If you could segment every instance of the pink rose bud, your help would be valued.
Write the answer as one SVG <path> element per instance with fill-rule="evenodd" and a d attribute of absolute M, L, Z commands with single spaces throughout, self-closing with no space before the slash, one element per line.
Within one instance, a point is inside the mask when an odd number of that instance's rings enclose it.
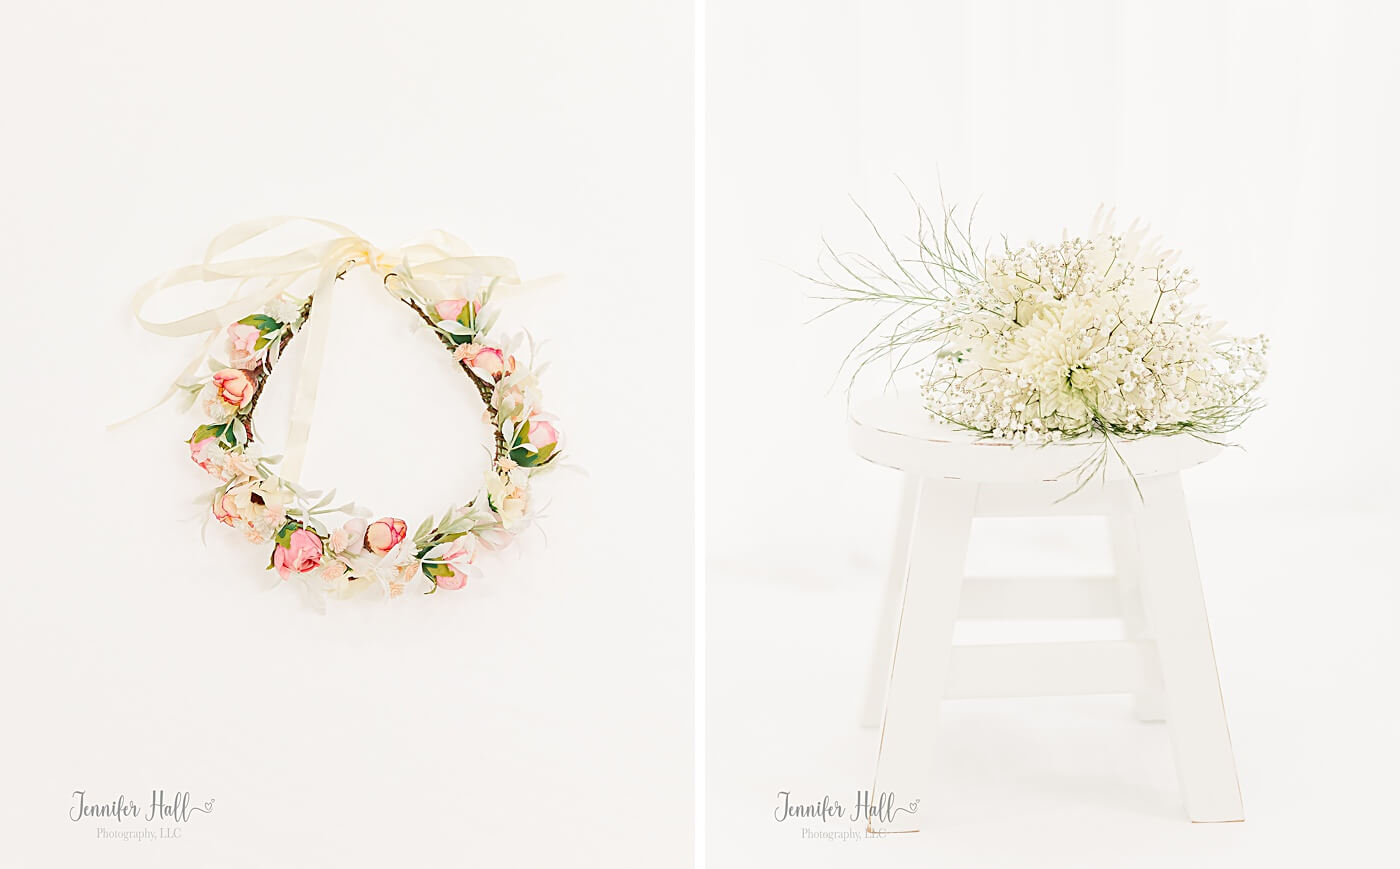
<path fill-rule="evenodd" d="M 438 316 L 439 320 L 458 320 L 464 308 L 468 305 L 468 301 L 464 299 L 451 299 L 449 300 L 440 301 L 435 304 L 435 310 Z"/>
<path fill-rule="evenodd" d="M 253 326 L 242 323 L 234 323 L 229 326 L 228 333 L 230 344 L 230 361 L 237 369 L 251 368 L 255 359 L 256 344 L 261 336 L 260 330 Z"/>
<path fill-rule="evenodd" d="M 466 585 L 468 577 L 467 572 L 459 571 L 452 565 L 443 565 L 441 569 L 445 571 L 434 576 L 438 588 L 449 590 L 460 590 Z"/>
<path fill-rule="evenodd" d="M 465 586 L 469 577 L 470 567 L 476 556 L 476 538 L 472 535 L 466 535 L 453 541 L 437 545 L 423 555 L 422 572 L 439 588 L 449 590 L 459 590 Z"/>
<path fill-rule="evenodd" d="M 406 538 L 407 534 L 406 523 L 402 520 L 394 518 L 384 518 L 369 525 L 365 534 L 365 543 L 374 554 L 383 554 L 392 549 Z"/>
<path fill-rule="evenodd" d="M 255 392 L 255 384 L 247 371 L 235 368 L 226 368 L 213 374 L 213 382 L 217 389 L 219 399 L 230 406 L 237 408 L 245 407 L 251 402 Z"/>
<path fill-rule="evenodd" d="M 214 499 L 212 506 L 213 515 L 216 520 L 232 527 L 239 517 L 236 510 L 236 503 L 234 497 L 231 493 L 223 492 Z"/>
<path fill-rule="evenodd" d="M 528 433 L 529 442 L 535 447 L 537 452 L 542 452 L 547 448 L 558 443 L 558 433 L 554 426 L 549 422 L 542 419 L 530 419 Z"/>
<path fill-rule="evenodd" d="M 197 441 L 190 441 L 190 448 L 192 460 L 208 473 L 219 475 L 221 470 L 213 463 L 222 451 L 214 437 L 210 436 Z"/>
<path fill-rule="evenodd" d="M 284 580 L 293 572 L 300 573 L 309 572 L 320 565 L 323 550 L 321 538 L 303 527 L 292 532 L 285 546 L 279 545 L 275 548 L 273 556 L 273 565 Z"/>
<path fill-rule="evenodd" d="M 504 355 L 499 349 L 487 347 L 481 350 L 476 356 L 474 364 L 494 378 L 498 378 L 505 372 L 505 362 Z"/>
<path fill-rule="evenodd" d="M 508 373 L 507 361 L 502 351 L 498 349 L 472 343 L 463 346 L 457 350 L 457 358 L 465 363 L 476 372 L 492 379 L 499 379 L 503 374 Z M 513 369 L 515 361 L 511 358 L 509 368 Z"/>
<path fill-rule="evenodd" d="M 516 437 L 518 445 L 511 449 L 510 458 L 521 467 L 538 467 L 549 461 L 553 456 L 557 447 L 559 435 L 553 424 L 542 418 L 532 416 L 525 421 Z"/>

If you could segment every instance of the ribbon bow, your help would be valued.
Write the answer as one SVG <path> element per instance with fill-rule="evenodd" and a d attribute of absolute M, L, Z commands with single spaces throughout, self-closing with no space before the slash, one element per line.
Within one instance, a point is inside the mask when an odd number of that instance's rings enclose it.
<path fill-rule="evenodd" d="M 133 301 L 135 318 L 147 331 L 169 337 L 209 334 L 204 349 L 172 383 L 164 396 L 140 416 L 169 399 L 196 373 L 227 326 L 261 310 L 293 286 L 313 276 L 316 314 L 304 325 L 306 353 L 298 384 L 282 472 L 285 479 L 298 480 L 311 424 L 324 349 L 333 287 L 338 279 L 355 267 L 367 266 L 397 298 L 432 301 L 436 293 L 430 282 L 441 280 L 464 280 L 478 284 L 520 284 L 513 261 L 506 258 L 475 255 L 462 240 L 438 229 L 418 241 L 384 252 L 342 225 L 315 218 L 280 216 L 242 222 L 222 231 L 210 242 L 200 263 L 179 268 L 153 278 L 139 288 Z M 168 289 L 223 280 L 240 281 L 231 298 L 226 303 L 170 322 L 154 322 L 142 316 L 147 301 Z M 329 229 L 335 237 L 281 255 L 220 259 L 235 249 L 279 227 L 299 221 Z"/>

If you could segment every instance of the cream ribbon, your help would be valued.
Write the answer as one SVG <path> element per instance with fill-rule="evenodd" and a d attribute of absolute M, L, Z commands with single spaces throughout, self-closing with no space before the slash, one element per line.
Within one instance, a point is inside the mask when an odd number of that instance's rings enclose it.
<path fill-rule="evenodd" d="M 199 371 L 227 326 L 261 310 L 293 286 L 315 276 L 313 313 L 302 329 L 305 355 L 297 386 L 280 477 L 297 483 L 310 433 L 330 317 L 329 311 L 336 281 L 353 268 L 366 265 L 396 297 L 430 304 L 439 297 L 420 281 L 463 280 L 480 285 L 520 283 L 513 261 L 506 258 L 474 255 L 465 242 L 441 230 L 432 231 L 419 240 L 396 249 L 382 251 L 342 225 L 320 219 L 292 216 L 278 216 L 243 222 L 224 230 L 211 241 L 201 262 L 159 275 L 139 288 L 132 303 L 136 319 L 147 331 L 170 338 L 208 334 L 203 350 L 175 379 L 163 397 L 139 416 L 168 400 Z M 146 302 L 166 290 L 223 280 L 240 281 L 231 298 L 223 304 L 170 322 L 154 322 L 142 316 Z M 220 260 L 237 248 L 281 226 L 298 222 L 313 224 L 330 231 L 335 237 L 280 255 Z"/>

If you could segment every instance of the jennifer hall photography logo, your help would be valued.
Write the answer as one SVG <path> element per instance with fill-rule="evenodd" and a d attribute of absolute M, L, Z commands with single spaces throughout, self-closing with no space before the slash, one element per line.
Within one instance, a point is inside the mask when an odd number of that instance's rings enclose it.
<path fill-rule="evenodd" d="M 149 802 L 140 802 L 120 793 L 114 798 L 97 798 L 85 791 L 74 790 L 68 817 L 74 822 L 96 821 L 96 838 L 129 841 L 151 841 L 177 839 L 183 837 L 185 825 L 193 818 L 212 813 L 214 809 L 214 798 L 197 803 L 193 801 L 189 791 L 176 791 L 152 790 Z"/>
<path fill-rule="evenodd" d="M 854 800 L 845 804 L 825 793 L 818 800 L 804 801 L 785 790 L 777 792 L 777 804 L 773 811 L 774 818 L 780 823 L 793 822 L 801 827 L 802 839 L 837 841 L 855 841 L 865 838 L 882 838 L 886 833 L 868 831 L 871 824 L 890 825 L 902 818 L 906 820 L 918 811 L 919 800 L 905 801 L 898 800 L 893 792 L 856 791 Z"/>

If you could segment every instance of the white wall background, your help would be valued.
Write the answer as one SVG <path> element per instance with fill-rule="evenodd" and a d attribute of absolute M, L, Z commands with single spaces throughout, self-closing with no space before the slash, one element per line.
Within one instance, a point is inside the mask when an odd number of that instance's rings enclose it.
<path fill-rule="evenodd" d="M 823 233 L 840 249 L 871 251 L 876 243 L 846 197 L 853 196 L 894 237 L 913 231 L 913 215 L 898 175 L 933 210 L 942 187 L 950 202 L 974 203 L 984 237 L 1058 238 L 1062 228 L 1085 228 L 1100 202 L 1149 221 L 1202 279 L 1198 297 L 1241 334 L 1268 333 L 1274 344 L 1268 409 L 1235 438 L 1245 446 L 1191 475 L 1197 498 L 1258 496 L 1277 509 L 1375 508 L 1400 470 L 1388 433 L 1400 419 L 1385 384 L 1392 369 L 1390 252 L 1400 227 L 1394 206 L 1400 175 L 1392 158 L 1400 139 L 1392 111 L 1398 64 L 1386 41 L 1396 18 L 1386 5 L 1361 3 L 775 2 L 709 4 L 709 80 L 710 548 L 715 564 L 758 564 L 795 577 L 834 563 L 866 563 L 872 533 L 887 526 L 895 480 L 851 456 L 844 443 L 844 394 L 830 387 L 842 355 L 870 321 L 858 312 L 805 326 L 823 307 L 788 269 L 812 270 Z M 805 545 L 816 531 L 824 545 Z"/>
<path fill-rule="evenodd" d="M 0 615 L 0 819 L 0 866 L 681 866 L 691 852 L 691 395 L 692 14 L 683 7 L 608 0 L 600 3 L 44 3 L 9 9 L 0 74 L 7 82 L 0 231 L 5 253 L 4 440 L 8 566 Z M 110 435 L 102 427 L 153 401 L 195 348 L 140 332 L 125 307 L 136 286 L 155 273 L 196 260 L 213 233 L 236 221 L 283 212 L 340 220 L 384 248 L 442 226 L 486 252 L 514 256 L 526 278 L 566 272 L 564 286 L 509 298 L 510 315 L 547 340 L 545 389 L 584 476 L 562 474 L 541 484 L 552 501 L 545 533 L 460 594 L 312 613 L 289 587 L 260 594 L 266 552 L 213 525 L 202 547 L 192 499 L 206 484 L 181 444 L 196 421 L 164 408 Z M 477 406 L 441 352 L 412 340 L 409 316 L 359 274 L 340 288 L 307 475 L 379 510 L 417 520 L 475 479 Z M 94 823 L 67 820 L 74 790 L 147 802 L 152 788 L 217 800 L 214 814 L 194 817 L 178 842 L 97 841 Z M 280 371 L 271 388 L 289 391 L 295 371 Z M 165 314 L 193 304 L 176 297 L 159 306 Z"/>

